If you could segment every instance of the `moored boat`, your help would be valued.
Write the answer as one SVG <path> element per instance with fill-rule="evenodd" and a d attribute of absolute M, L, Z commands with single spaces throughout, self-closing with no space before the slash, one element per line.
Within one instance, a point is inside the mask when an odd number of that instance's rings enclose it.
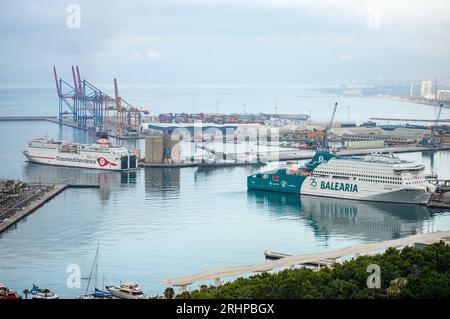
<path fill-rule="evenodd" d="M 132 151 L 120 146 L 114 146 L 108 138 L 99 138 L 95 144 L 84 144 L 62 141 L 57 141 L 45 137 L 43 138 L 38 138 L 28 142 L 27 148 L 23 153 L 27 158 L 29 162 L 57 166 L 119 171 L 133 170 L 137 169 L 138 161 L 136 154 Z"/>
<path fill-rule="evenodd" d="M 392 154 L 388 155 L 376 154 L 363 157 L 342 157 L 326 151 L 318 151 L 309 162 L 302 166 L 295 165 L 271 171 L 257 173 L 247 177 L 247 188 L 254 189 L 279 192 L 296 193 L 304 195 L 371 201 L 417 204 L 427 204 L 436 187 L 427 181 L 423 173 L 425 166 L 402 160 Z"/>
<path fill-rule="evenodd" d="M 6 285 L 0 284 L 0 299 L 6 300 L 10 300 L 21 299 L 23 298 L 13 290 L 10 290 Z"/>
<path fill-rule="evenodd" d="M 98 243 L 91 270 L 88 283 L 86 289 L 85 295 L 80 296 L 78 299 L 112 299 L 112 296 L 110 292 L 103 291 L 97 288 L 98 267 L 99 253 L 99 243 Z M 93 293 L 88 293 L 90 285 L 90 284 L 93 279 L 95 285 Z"/>
<path fill-rule="evenodd" d="M 78 299 L 112 299 L 112 296 L 110 292 L 106 292 L 95 288 L 93 293 L 84 295 L 79 297 Z"/>
<path fill-rule="evenodd" d="M 141 288 L 135 283 L 124 283 L 126 284 L 121 284 L 119 287 L 115 286 L 106 286 L 106 289 L 114 296 L 121 299 L 146 299 L 146 297 L 143 292 Z"/>
<path fill-rule="evenodd" d="M 42 289 L 37 286 L 38 285 L 33 284 L 33 286 L 31 290 L 30 291 L 32 298 L 33 299 L 59 299 L 58 295 L 57 295 L 53 292 L 52 292 L 48 289 Z"/>

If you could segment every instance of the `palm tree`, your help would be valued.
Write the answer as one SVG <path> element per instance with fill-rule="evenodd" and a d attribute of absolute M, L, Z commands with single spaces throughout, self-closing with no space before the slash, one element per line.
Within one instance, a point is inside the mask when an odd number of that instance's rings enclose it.
<path fill-rule="evenodd" d="M 167 287 L 164 292 L 164 297 L 167 299 L 173 299 L 173 298 L 175 294 L 175 292 L 173 288 L 171 287 Z"/>
<path fill-rule="evenodd" d="M 25 288 L 23 291 L 24 296 L 25 294 L 25 299 L 29 298 L 28 297 L 29 292 L 30 293 L 29 289 Z"/>
<path fill-rule="evenodd" d="M 41 291 L 45 294 L 45 299 L 47 299 L 47 294 L 50 293 L 50 290 L 46 288 Z"/>
<path fill-rule="evenodd" d="M 396 279 L 391 281 L 389 286 L 386 291 L 388 297 L 392 299 L 398 299 L 402 297 L 405 289 L 408 283 L 407 279 L 403 278 L 398 278 Z"/>

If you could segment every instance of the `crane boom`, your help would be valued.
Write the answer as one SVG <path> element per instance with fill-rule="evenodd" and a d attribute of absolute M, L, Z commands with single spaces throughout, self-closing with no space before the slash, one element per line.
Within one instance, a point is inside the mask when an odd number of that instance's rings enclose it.
<path fill-rule="evenodd" d="M 337 101 L 334 105 L 333 111 L 332 114 L 330 121 L 325 129 L 323 137 L 323 147 L 324 147 L 328 149 L 329 147 L 328 138 L 329 140 L 329 134 L 331 130 L 334 120 L 338 104 Z"/>
<path fill-rule="evenodd" d="M 57 75 L 56 68 L 57 67 L 53 66 L 53 70 L 56 86 L 58 97 L 61 97 L 62 95 L 59 84 Z"/>
<path fill-rule="evenodd" d="M 440 104 L 437 108 L 436 113 L 436 117 L 435 122 L 431 129 L 432 133 L 432 137 L 433 141 L 437 141 L 438 129 L 437 127 L 439 122 L 443 106 L 443 104 Z"/>
<path fill-rule="evenodd" d="M 118 86 L 117 79 L 114 79 L 114 87 L 115 95 L 116 109 L 119 113 L 121 110 L 121 99 L 119 95 L 118 88 Z"/>
<path fill-rule="evenodd" d="M 440 118 L 442 112 L 443 104 L 440 104 L 438 107 L 437 111 L 436 120 L 436 125 L 438 125 Z"/>

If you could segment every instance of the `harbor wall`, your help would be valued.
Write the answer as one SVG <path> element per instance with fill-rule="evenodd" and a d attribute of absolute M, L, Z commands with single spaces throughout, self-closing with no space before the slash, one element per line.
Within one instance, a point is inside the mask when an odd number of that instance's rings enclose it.
<path fill-rule="evenodd" d="M 35 201 L 34 201 L 14 214 L 14 215 L 4 220 L 0 223 L 0 233 L 31 213 L 43 205 L 51 199 L 67 188 L 69 186 L 64 184 L 65 185 L 54 185 L 54 188 Z"/>

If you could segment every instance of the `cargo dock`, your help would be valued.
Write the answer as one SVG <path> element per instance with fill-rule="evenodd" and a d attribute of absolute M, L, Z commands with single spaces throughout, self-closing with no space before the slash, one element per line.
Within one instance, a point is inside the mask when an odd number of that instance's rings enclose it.
<path fill-rule="evenodd" d="M 87 132 L 96 128 L 93 126 L 79 126 L 76 122 L 64 120 L 64 119 L 60 121 L 57 117 L 51 116 L 1 116 L 0 119 L 1 122 L 18 121 L 45 121 L 74 128 L 82 130 Z M 107 136 L 120 139 L 145 139 L 146 135 L 139 134 L 137 135 L 120 135 L 114 134 L 110 132 L 107 132 Z"/>

